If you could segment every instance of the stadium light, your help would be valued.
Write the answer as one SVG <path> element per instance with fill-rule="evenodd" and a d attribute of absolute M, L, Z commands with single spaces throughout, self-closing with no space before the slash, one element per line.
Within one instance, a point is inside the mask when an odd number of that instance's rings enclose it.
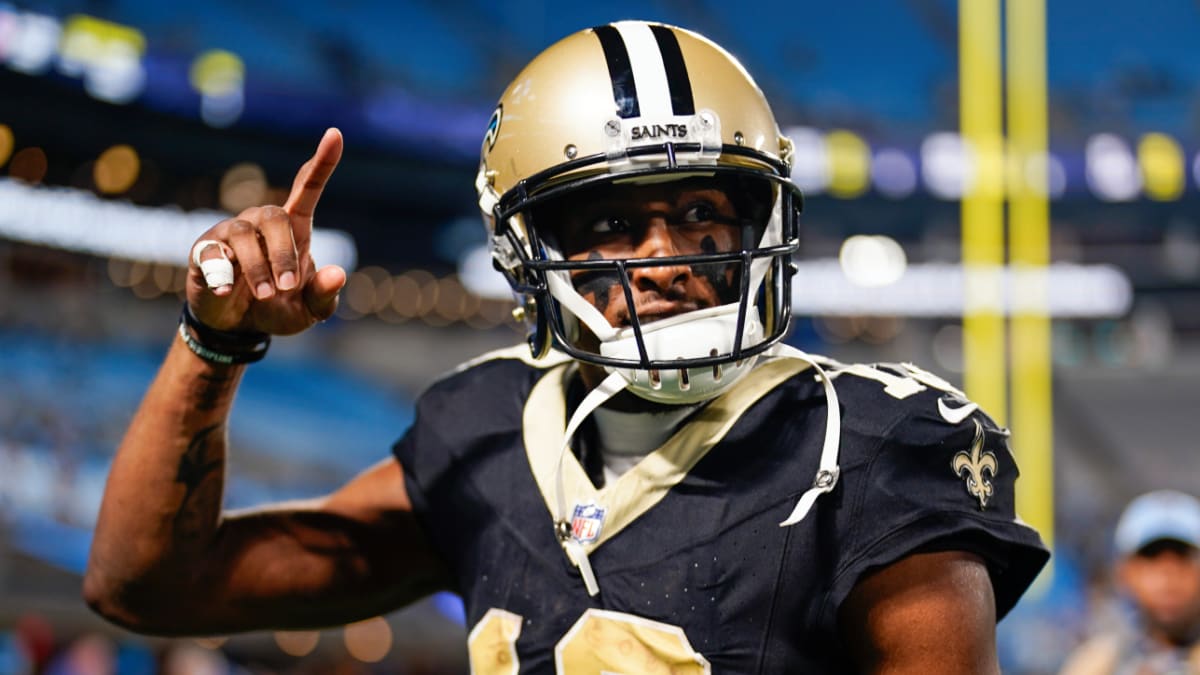
<path fill-rule="evenodd" d="M 886 286 L 896 282 L 904 275 L 907 264 L 907 258 L 901 245 L 890 237 L 879 235 L 854 235 L 844 241 L 839 254 L 839 260 L 845 277 L 854 285 L 867 288 L 876 288 Z"/>
<path fill-rule="evenodd" d="M 4 166 L 12 154 L 15 144 L 15 139 L 11 128 L 4 124 L 0 124 L 0 167 Z"/>
<path fill-rule="evenodd" d="M 87 254 L 180 266 L 186 265 L 190 247 L 200 234 L 218 222 L 228 217 L 227 213 L 212 211 L 185 212 L 178 208 L 137 206 L 127 202 L 104 200 L 87 191 L 62 187 L 35 187 L 15 180 L 0 178 L 0 237 Z M 314 228 L 311 243 L 312 255 L 319 265 L 335 264 L 352 271 L 357 259 L 355 243 L 348 233 L 336 229 Z"/>
<path fill-rule="evenodd" d="M 825 136 L 818 130 L 808 127 L 791 127 L 784 131 L 793 143 L 794 157 L 791 178 L 806 194 L 820 194 L 827 188 L 830 180 L 829 171 L 830 167 Z"/>
<path fill-rule="evenodd" d="M 57 49 L 62 31 L 62 27 L 58 20 L 50 16 L 29 12 L 15 12 L 6 7 L 0 7 L 0 23 L 8 27 L 4 52 L 0 55 L 6 62 L 10 69 L 29 75 L 40 75 L 51 68 Z"/>
<path fill-rule="evenodd" d="M 82 77 L 86 91 L 95 98 L 113 103 L 127 103 L 139 96 L 145 87 L 146 75 L 142 60 L 146 47 L 146 37 L 135 28 L 82 14 L 68 17 L 60 39 L 58 70 L 69 77 Z"/>
<path fill-rule="evenodd" d="M 871 165 L 871 155 L 869 146 L 861 137 L 849 131 L 843 130 L 836 130 L 829 133 L 825 139 L 828 152 L 829 176 L 829 189 L 831 194 L 840 198 L 851 198 L 858 197 L 868 189 L 870 183 Z"/>
<path fill-rule="evenodd" d="M 1126 141 L 1113 134 L 1101 133 L 1093 136 L 1087 141 L 1085 150 L 1086 175 L 1088 184 L 1093 193 L 1102 200 L 1116 202 L 1133 200 L 1141 189 L 1141 177 L 1132 151 Z"/>
<path fill-rule="evenodd" d="M 383 617 L 376 617 L 349 625 L 344 628 L 344 640 L 347 651 L 350 655 L 362 662 L 373 663 L 383 660 L 392 648 L 393 640 L 393 635 L 391 627 Z"/>
<path fill-rule="evenodd" d="M 1186 181 L 1186 168 L 1184 154 L 1179 145 L 1173 138 L 1161 133 L 1148 133 L 1141 138 L 1137 147 L 1137 155 L 1146 194 L 1150 199 L 1157 201 L 1168 201 L 1177 199 L 1182 195 Z"/>
<path fill-rule="evenodd" d="M 885 196 L 894 199 L 902 199 L 911 196 L 917 188 L 917 172 L 913 161 L 902 151 L 892 148 L 884 148 L 876 153 L 871 164 L 872 181 L 876 190 Z"/>
<path fill-rule="evenodd" d="M 140 174 L 141 162 L 136 150 L 127 144 L 119 144 L 106 149 L 97 159 L 93 166 L 93 179 L 97 189 L 103 194 L 118 194 L 128 191 L 136 182 Z"/>
<path fill-rule="evenodd" d="M 946 200 L 957 200 L 963 196 L 966 186 L 970 181 L 970 165 L 967 159 L 967 150 L 961 137 L 957 133 L 939 132 L 928 136 L 921 145 L 921 162 L 922 178 L 930 193 L 938 198 Z"/>

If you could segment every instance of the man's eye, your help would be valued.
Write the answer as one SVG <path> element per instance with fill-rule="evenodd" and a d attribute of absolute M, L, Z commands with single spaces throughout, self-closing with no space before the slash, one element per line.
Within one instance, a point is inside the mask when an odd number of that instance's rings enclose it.
<path fill-rule="evenodd" d="M 685 211 L 683 218 L 683 222 L 692 223 L 708 222 L 713 220 L 716 215 L 716 211 L 710 204 L 704 203 L 699 203 L 691 206 Z"/>
<path fill-rule="evenodd" d="M 629 221 L 624 218 L 618 217 L 597 218 L 593 223 L 590 231 L 595 234 L 612 234 L 628 232 L 631 228 Z"/>

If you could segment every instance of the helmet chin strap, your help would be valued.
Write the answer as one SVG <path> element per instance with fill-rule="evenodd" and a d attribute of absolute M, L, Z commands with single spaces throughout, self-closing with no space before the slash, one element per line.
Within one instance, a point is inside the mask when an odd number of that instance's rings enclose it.
<path fill-rule="evenodd" d="M 616 335 L 617 329 L 613 328 L 606 317 L 594 306 L 580 295 L 572 285 L 566 272 L 552 271 L 546 275 L 548 286 L 552 296 L 566 309 L 588 327 L 601 342 L 611 339 Z"/>

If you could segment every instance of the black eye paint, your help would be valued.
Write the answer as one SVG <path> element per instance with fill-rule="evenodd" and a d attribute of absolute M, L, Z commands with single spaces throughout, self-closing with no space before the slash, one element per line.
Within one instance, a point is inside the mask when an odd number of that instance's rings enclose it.
<path fill-rule="evenodd" d="M 595 300 L 594 304 L 601 313 L 605 312 L 609 305 L 611 288 L 620 285 L 620 275 L 616 269 L 593 269 L 582 272 L 573 279 L 573 284 L 580 295 L 594 294 Z M 593 250 L 588 256 L 587 260 L 604 260 L 603 256 Z"/>
<path fill-rule="evenodd" d="M 722 304 L 728 304 L 738 300 L 737 274 L 734 268 L 739 266 L 735 262 L 724 265 L 716 263 L 690 265 L 693 275 L 708 281 Z M 708 256 L 718 253 L 715 241 L 711 235 L 704 237 L 700 243 L 701 251 Z"/>

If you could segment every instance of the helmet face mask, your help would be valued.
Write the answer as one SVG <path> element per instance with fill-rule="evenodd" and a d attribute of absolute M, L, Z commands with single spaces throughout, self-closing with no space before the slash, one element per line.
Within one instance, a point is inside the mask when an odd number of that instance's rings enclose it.
<path fill-rule="evenodd" d="M 754 358 L 784 336 L 790 317 L 791 254 L 797 249 L 797 216 L 802 204 L 798 190 L 788 180 L 791 145 L 779 132 L 764 98 L 737 61 L 707 39 L 677 28 L 640 22 L 621 22 L 568 36 L 535 59 L 506 91 L 488 127 L 477 184 L 485 221 L 490 231 L 494 262 L 526 306 L 531 348 L 538 357 L 554 345 L 577 359 L 621 372 L 633 393 L 656 402 L 683 403 L 704 400 L 721 392 L 751 366 Z M 587 211 L 595 202 L 636 205 L 648 195 L 659 207 L 647 217 L 663 224 L 673 244 L 641 256 L 610 230 L 604 210 Z M 665 292 L 647 278 L 678 270 L 672 302 L 646 303 L 647 287 Z M 671 195 L 713 192 L 719 205 L 672 204 Z M 704 69 L 706 87 L 690 81 L 688 68 Z M 623 67 L 632 71 L 632 83 L 618 71 Z"/>

